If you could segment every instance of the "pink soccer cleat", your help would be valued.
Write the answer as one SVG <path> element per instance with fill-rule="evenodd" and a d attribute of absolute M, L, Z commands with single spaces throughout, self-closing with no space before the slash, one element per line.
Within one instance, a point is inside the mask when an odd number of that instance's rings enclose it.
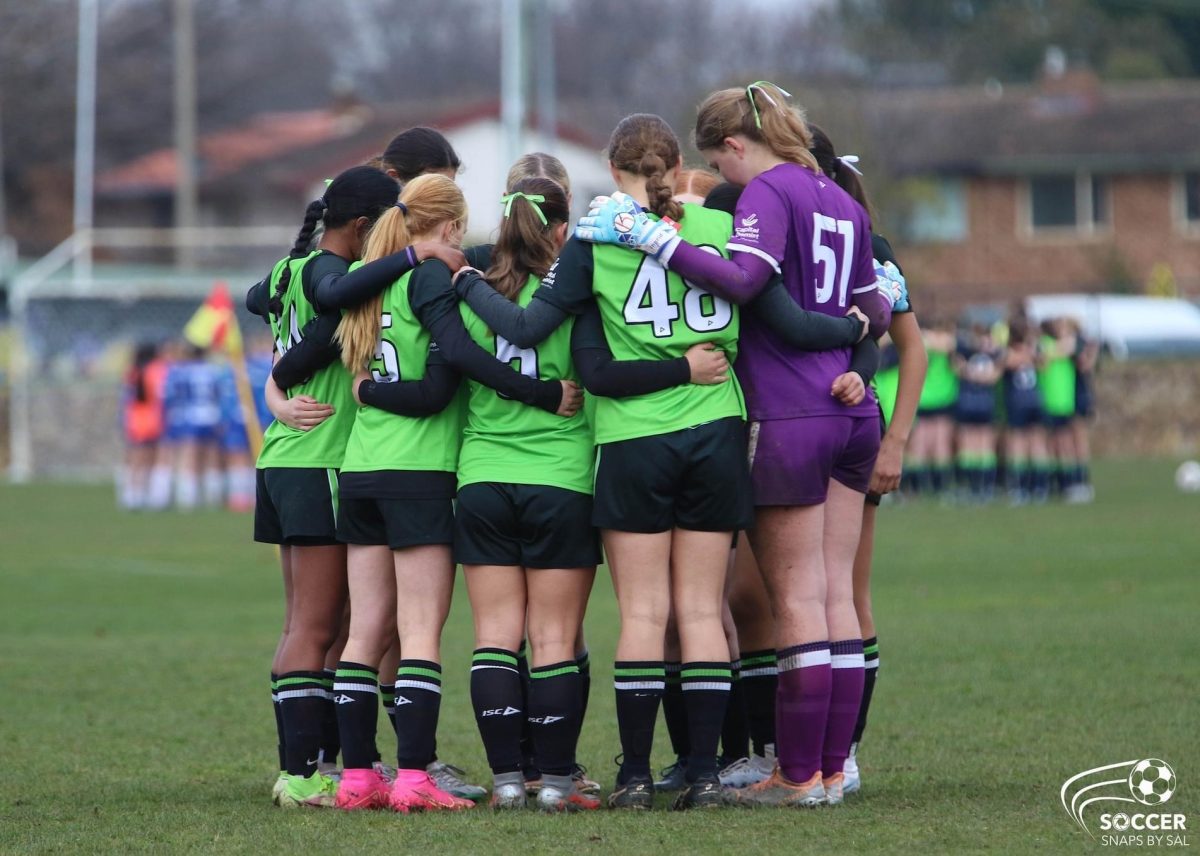
<path fill-rule="evenodd" d="M 383 808 L 389 806 L 389 791 L 387 783 L 376 769 L 351 769 L 344 769 L 338 786 L 335 807 L 346 811 L 367 810 Z"/>
<path fill-rule="evenodd" d="M 406 814 L 416 811 L 460 810 L 474 807 L 475 802 L 457 797 L 439 788 L 427 772 L 423 770 L 399 769 L 389 797 L 389 805 L 393 810 Z"/>

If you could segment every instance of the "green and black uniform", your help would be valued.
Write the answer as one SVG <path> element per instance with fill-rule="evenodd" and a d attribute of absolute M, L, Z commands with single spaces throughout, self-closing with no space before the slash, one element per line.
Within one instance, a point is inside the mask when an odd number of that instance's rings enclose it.
<path fill-rule="evenodd" d="M 430 259 L 400 278 L 384 292 L 378 346 L 370 367 L 375 382 L 364 382 L 359 395 L 380 405 L 360 408 L 348 445 L 340 479 L 341 504 L 338 525 L 339 538 L 354 544 L 386 544 L 395 549 L 422 544 L 451 544 L 453 539 L 452 499 L 465 414 L 465 397 L 459 393 L 442 410 L 418 418 L 389 411 L 384 395 L 390 383 L 421 380 L 438 355 L 449 365 L 520 400 L 551 412 L 557 409 L 562 390 L 556 381 L 541 381 L 513 372 L 470 340 L 459 315 L 448 268 L 442 262 Z"/>
<path fill-rule="evenodd" d="M 600 527 L 635 532 L 661 532 L 677 527 L 707 531 L 725 531 L 746 527 L 752 518 L 744 433 L 745 408 L 739 384 L 734 380 L 709 387 L 689 384 L 616 398 L 600 397 L 595 406 L 595 439 L 599 449 L 595 482 L 595 524 Z M 571 238 L 533 298 L 574 316 L 597 304 L 612 355 L 617 360 L 678 360 L 695 344 L 714 341 L 732 360 L 736 355 L 738 308 L 686 283 L 652 259 L 618 247 L 596 246 Z M 732 227 L 729 214 L 686 204 L 680 234 L 690 242 L 723 254 Z M 505 338 L 520 339 L 521 328 L 508 326 L 509 318 L 483 316 Z"/>
<path fill-rule="evenodd" d="M 337 544 L 336 525 L 338 499 L 337 476 L 354 421 L 355 405 L 351 389 L 351 377 L 339 362 L 331 362 L 288 389 L 289 398 L 303 394 L 334 407 L 333 415 L 307 432 L 291 428 L 276 420 L 267 428 L 257 463 L 257 488 L 254 536 L 260 542 L 302 546 Z M 304 341 L 304 333 L 317 316 L 312 297 L 313 285 L 324 276 L 345 274 L 349 264 L 346 260 L 326 251 L 315 251 L 302 258 L 280 260 L 269 277 L 249 292 L 247 304 L 269 320 L 279 353 L 284 354 Z M 290 267 L 290 279 L 282 300 L 282 315 L 268 313 L 266 305 L 280 280 L 285 264 Z"/>
<path fill-rule="evenodd" d="M 582 410 L 568 419 L 524 405 L 476 381 L 470 381 L 466 423 L 458 468 L 458 502 L 455 526 L 455 560 L 461 564 L 520 566 L 528 568 L 570 568 L 595 566 L 600 559 L 596 533 L 591 524 L 594 453 L 592 430 Z M 521 349 L 493 332 L 466 304 L 460 306 L 463 321 L 473 340 L 519 374 L 546 380 L 579 379 L 571 360 L 573 319 L 563 324 L 535 347 Z M 531 275 L 515 302 L 526 307 L 541 281 Z"/>

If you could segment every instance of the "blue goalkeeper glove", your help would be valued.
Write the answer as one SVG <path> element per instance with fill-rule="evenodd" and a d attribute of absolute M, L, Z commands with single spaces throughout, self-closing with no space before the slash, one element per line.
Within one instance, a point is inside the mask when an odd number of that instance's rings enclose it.
<path fill-rule="evenodd" d="M 575 229 L 575 237 L 584 241 L 617 245 L 639 250 L 660 259 L 668 249 L 673 250 L 678 241 L 678 229 L 668 220 L 653 220 L 628 194 L 618 192 L 609 197 L 597 197 L 593 199 L 587 216 L 581 218 Z"/>
<path fill-rule="evenodd" d="M 892 305 L 893 311 L 904 312 L 911 310 L 905 277 L 893 263 L 889 261 L 884 263 L 874 260 L 876 278 L 876 287 L 889 301 Z"/>

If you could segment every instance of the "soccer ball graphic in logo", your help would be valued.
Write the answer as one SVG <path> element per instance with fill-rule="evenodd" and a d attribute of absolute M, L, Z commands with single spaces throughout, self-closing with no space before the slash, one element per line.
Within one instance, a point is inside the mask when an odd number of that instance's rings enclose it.
<path fill-rule="evenodd" d="M 626 234 L 630 232 L 634 225 L 635 219 L 633 215 L 629 213 L 619 213 L 614 219 L 614 227 L 617 232 L 622 234 Z"/>
<path fill-rule="evenodd" d="M 1168 763 L 1158 759 L 1145 759 L 1136 764 L 1130 773 L 1128 781 L 1132 796 L 1143 805 L 1154 806 L 1167 802 L 1173 794 L 1176 787 L 1175 773 Z"/>

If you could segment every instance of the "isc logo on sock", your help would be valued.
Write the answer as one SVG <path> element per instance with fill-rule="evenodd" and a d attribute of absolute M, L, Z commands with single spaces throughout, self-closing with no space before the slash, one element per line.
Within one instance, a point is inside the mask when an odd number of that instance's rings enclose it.
<path fill-rule="evenodd" d="M 340 705 L 348 703 L 351 703 L 355 700 L 344 693 L 337 696 L 333 699 L 334 703 Z"/>
<path fill-rule="evenodd" d="M 504 709 L 499 709 L 501 708 L 484 710 L 481 715 L 482 717 L 497 716 L 508 716 L 521 713 L 521 710 L 507 705 Z"/>
<path fill-rule="evenodd" d="M 401 695 L 397 694 L 394 700 L 394 705 L 397 706 L 414 703 L 409 699 Z"/>
<path fill-rule="evenodd" d="M 531 717 L 527 718 L 527 721 L 534 724 L 544 724 L 546 725 L 555 723 L 564 719 L 564 717 L 558 716 L 548 716 L 542 717 Z"/>

